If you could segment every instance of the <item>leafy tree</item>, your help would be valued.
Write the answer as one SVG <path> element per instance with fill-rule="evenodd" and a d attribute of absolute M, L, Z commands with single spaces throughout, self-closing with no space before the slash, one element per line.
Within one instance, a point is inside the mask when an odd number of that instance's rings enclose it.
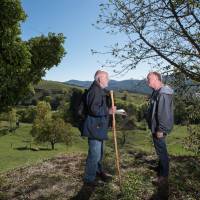
<path fill-rule="evenodd" d="M 37 106 L 37 114 L 33 124 L 32 130 L 31 132 L 33 136 L 37 142 L 50 142 L 52 149 L 53 150 L 56 143 L 60 142 L 64 142 L 67 144 L 71 143 L 72 127 L 70 124 L 65 124 L 64 120 L 56 116 L 54 118 L 51 113 L 50 104 L 46 102 L 39 102 Z"/>
<path fill-rule="evenodd" d="M 54 66 L 58 65 L 65 53 L 63 45 L 65 37 L 61 34 L 48 33 L 48 36 L 40 36 L 33 38 L 28 41 L 23 41 L 20 37 L 21 31 L 20 27 L 20 23 L 25 21 L 26 15 L 21 5 L 20 0 L 1 0 L 0 5 L 0 52 L 1 50 L 0 59 L 0 106 L 1 110 L 17 104 L 32 88 L 31 85 L 38 82 L 45 74 L 46 70 L 48 70 Z"/>
<path fill-rule="evenodd" d="M 44 101 L 45 101 L 49 103 L 51 103 L 52 99 L 52 97 L 50 96 L 46 96 L 44 97 Z"/>
<path fill-rule="evenodd" d="M 0 88 L 1 100 L 0 102 L 1 106 L 14 104 L 14 100 L 23 93 L 24 93 L 28 85 L 25 78 L 23 75 L 29 71 L 29 67 L 31 63 L 31 55 L 29 51 L 28 47 L 20 38 L 20 22 L 25 20 L 26 16 L 21 6 L 19 1 L 14 1 L 2 0 L 0 3 L 0 11 L 1 9 L 0 16 L 0 48 L 1 52 L 0 57 Z"/>
<path fill-rule="evenodd" d="M 41 35 L 41 36 L 36 37 L 32 38 L 28 41 L 26 43 L 30 50 L 31 56 L 31 62 L 30 69 L 28 73 L 30 81 L 34 83 L 37 83 L 45 74 L 46 70 L 50 69 L 54 66 L 59 64 L 62 58 L 65 54 L 64 48 L 63 46 L 65 37 L 60 32 L 57 36 L 55 33 L 49 33 L 48 36 Z"/>
<path fill-rule="evenodd" d="M 189 106 L 188 113 L 188 118 L 190 122 L 187 127 L 187 128 L 189 135 L 186 139 L 185 142 L 185 147 L 190 150 L 194 152 L 196 155 L 200 155 L 200 111 L 199 113 L 200 107 L 200 101 L 197 97 L 197 99 L 194 99 L 193 104 Z"/>
<path fill-rule="evenodd" d="M 174 116 L 174 120 L 175 124 L 186 124 L 188 121 L 188 116 L 187 103 L 184 98 L 179 97 L 181 96 L 176 95 L 174 99 L 175 105 Z"/>
<path fill-rule="evenodd" d="M 192 109 L 193 107 L 194 109 L 194 104 L 198 104 L 198 102 L 196 96 L 196 95 L 199 91 L 200 87 L 199 83 L 195 82 L 190 79 L 185 75 L 184 74 L 177 71 L 173 71 L 175 72 L 171 75 L 170 76 L 170 84 L 172 84 L 175 92 L 174 95 L 174 108 L 175 106 L 174 113 L 174 119 L 176 124 L 198 123 L 197 120 L 199 118 L 193 115 L 192 114 L 189 118 L 189 114 L 193 112 Z M 194 119 L 191 118 L 194 116 Z"/>
<path fill-rule="evenodd" d="M 73 126 L 78 127 L 79 127 L 80 119 L 80 117 L 78 115 L 78 108 L 81 101 L 81 99 L 83 92 L 82 90 L 77 88 L 73 88 L 72 90 L 70 99 L 69 104 L 69 109 L 67 114 L 66 112 L 64 116 L 66 121 L 70 122 Z"/>
<path fill-rule="evenodd" d="M 63 117 L 62 118 L 66 121 L 64 122 L 69 122 L 70 120 L 71 114 L 69 112 L 69 102 L 66 102 L 62 104 L 58 107 L 58 112 L 61 114 L 59 115 Z"/>
<path fill-rule="evenodd" d="M 168 71 L 176 69 L 185 74 L 190 78 L 200 82 L 200 4 L 199 0 L 191 0 L 189 1 L 181 0 L 110 0 L 108 2 L 100 5 L 101 12 L 97 21 L 97 27 L 108 30 L 109 33 L 118 34 L 124 34 L 127 38 L 127 42 L 122 44 L 116 43 L 115 45 L 111 46 L 108 52 L 113 56 L 113 60 L 109 61 L 105 64 L 116 68 L 116 72 L 122 72 L 124 73 L 136 67 L 139 63 L 146 62 L 151 62 L 156 66 Z"/>
<path fill-rule="evenodd" d="M 24 108 L 17 111 L 17 113 L 19 116 L 19 120 L 20 122 L 29 123 L 33 123 L 34 120 L 36 115 L 36 110 L 35 106 L 29 106 L 26 108 Z"/>
<path fill-rule="evenodd" d="M 44 118 L 50 118 L 51 116 L 51 108 L 49 103 L 42 101 L 40 101 L 37 106 L 36 111 L 36 120 L 40 120 L 41 121 L 46 119 Z"/>
<path fill-rule="evenodd" d="M 182 73 L 175 71 L 171 77 L 171 83 L 174 85 L 175 91 L 174 103 L 175 107 L 174 113 L 175 123 L 178 124 L 182 124 L 187 125 L 187 129 L 189 136 L 185 138 L 185 145 L 186 149 L 188 149 L 192 151 L 196 154 L 200 154 L 200 133 L 199 135 L 200 127 L 200 111 L 199 113 L 200 107 L 200 101 L 199 97 L 200 85 L 194 81 L 191 80 L 187 78 L 187 76 Z"/>

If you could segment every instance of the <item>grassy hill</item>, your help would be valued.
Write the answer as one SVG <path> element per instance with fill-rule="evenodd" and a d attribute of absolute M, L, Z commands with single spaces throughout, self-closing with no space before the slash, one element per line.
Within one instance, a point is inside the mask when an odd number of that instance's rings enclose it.
<path fill-rule="evenodd" d="M 84 89 L 85 88 L 81 87 L 64 83 L 53 81 L 49 81 L 43 80 L 38 83 L 38 84 L 34 86 L 35 92 L 35 94 L 31 94 L 24 99 L 20 104 L 23 105 L 27 106 L 32 105 L 37 105 L 37 102 L 43 100 L 50 99 L 47 101 L 49 101 L 54 111 L 55 110 L 56 110 L 59 105 L 63 102 L 69 102 L 72 94 L 74 90 L 78 90 L 83 91 Z M 141 104 L 145 103 L 147 98 L 146 99 L 147 95 L 136 93 L 125 91 L 121 91 L 115 90 L 114 92 L 115 100 L 124 100 L 124 96 L 127 99 L 121 103 L 131 103 L 140 105 Z"/>
<path fill-rule="evenodd" d="M 113 176 L 112 181 L 94 189 L 89 188 L 84 186 L 82 180 L 84 170 L 87 151 L 87 140 L 80 137 L 79 131 L 73 127 L 73 133 L 72 144 L 67 146 L 62 143 L 55 144 L 55 150 L 50 150 L 50 146 L 48 143 L 42 144 L 35 143 L 30 133 L 32 124 L 24 123 L 20 123 L 19 128 L 12 132 L 8 132 L 0 135 L 0 200 L 19 200 L 23 199 L 42 200 L 64 200 L 68 199 L 73 200 L 87 199 L 94 200 L 113 200 L 117 199 L 122 200 L 154 200 L 158 199 L 163 200 L 167 199 L 172 200 L 193 200 L 200 199 L 200 195 L 199 191 L 200 185 L 199 179 L 200 175 L 200 158 L 184 148 L 185 138 L 188 134 L 185 126 L 175 126 L 172 133 L 167 137 L 167 141 L 170 158 L 170 171 L 169 184 L 165 187 L 158 187 L 152 183 L 156 176 L 154 169 L 157 163 L 155 152 L 149 132 L 145 127 L 143 121 L 138 120 L 135 127 L 132 130 L 122 131 L 117 130 L 122 178 L 122 187 L 120 191 L 115 168 L 115 154 L 112 135 L 109 131 L 109 140 L 105 142 L 104 169 Z M 35 87 L 36 91 L 34 98 L 41 100 L 47 96 L 51 96 L 52 99 L 61 99 L 64 101 L 68 101 L 74 88 L 82 90 L 80 87 L 76 87 L 53 81 L 42 81 Z M 138 112 L 138 108 L 146 103 L 147 96 L 133 93 L 116 91 L 114 93 L 117 104 L 121 106 L 129 106 L 133 104 L 137 107 L 133 112 Z M 0 121 L 0 128 L 7 129 L 9 123 L 5 121 Z M 29 108 L 24 105 L 23 110 Z"/>
<path fill-rule="evenodd" d="M 73 88 L 81 88 L 77 86 L 71 86 L 73 85 L 62 83 L 63 82 L 52 81 L 46 80 L 42 80 L 34 87 L 37 89 L 45 90 L 61 92 L 68 92 Z"/>
<path fill-rule="evenodd" d="M 106 144 L 104 162 L 104 166 L 106 171 L 114 176 L 111 182 L 103 185 L 92 190 L 83 186 L 82 179 L 84 171 L 85 162 L 87 147 L 87 141 L 81 138 L 75 128 L 74 132 L 74 136 L 72 145 L 67 147 L 63 144 L 57 144 L 54 151 L 48 150 L 44 150 L 47 146 L 32 143 L 33 147 L 43 147 L 43 150 L 36 151 L 32 151 L 28 149 L 23 149 L 27 144 L 23 141 L 30 138 L 30 124 L 24 124 L 14 133 L 0 137 L 0 144 L 2 148 L 0 150 L 1 163 L 0 168 L 0 199 L 4 200 L 23 199 L 46 199 L 50 200 L 79 199 L 104 200 L 111 200 L 116 199 L 123 200 L 146 199 L 165 199 L 166 195 L 170 196 L 169 200 L 194 199 L 198 199 L 200 184 L 199 182 L 200 172 L 199 158 L 194 156 L 192 152 L 186 151 L 183 147 L 184 137 L 187 137 L 186 127 L 176 126 L 167 139 L 171 163 L 169 184 L 169 188 L 159 188 L 152 183 L 153 179 L 157 176 L 153 169 L 156 165 L 156 157 L 150 135 L 144 130 L 126 131 L 127 141 L 123 146 L 121 142 L 121 132 L 117 132 L 121 163 L 122 181 L 122 191 L 120 192 L 115 169 L 115 156 L 112 135 L 111 131 L 109 134 L 110 136 Z"/>

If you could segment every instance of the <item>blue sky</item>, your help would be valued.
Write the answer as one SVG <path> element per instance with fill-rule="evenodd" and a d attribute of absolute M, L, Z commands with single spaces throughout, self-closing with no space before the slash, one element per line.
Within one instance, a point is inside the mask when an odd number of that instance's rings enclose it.
<path fill-rule="evenodd" d="M 26 21 L 21 25 L 22 29 L 22 36 L 23 40 L 27 40 L 31 38 L 43 34 L 47 36 L 48 32 L 63 33 L 67 38 L 64 46 L 67 52 L 61 63 L 57 66 L 48 71 L 44 79 L 59 81 L 66 81 L 71 79 L 84 80 L 93 80 L 93 76 L 96 70 L 101 69 L 100 67 L 105 61 L 108 56 L 92 55 L 90 50 L 93 49 L 100 51 L 106 51 L 105 46 L 108 46 L 116 41 L 123 40 L 125 39 L 121 36 L 114 36 L 107 34 L 102 30 L 98 30 L 91 25 L 96 22 L 99 11 L 99 4 L 107 0 L 22 0 L 22 5 L 25 11 L 28 16 Z M 108 71 L 112 79 L 121 80 L 133 78 L 134 79 L 140 79 L 145 77 L 149 70 L 148 66 L 139 66 L 137 69 L 130 72 L 123 76 L 113 77 L 114 73 L 108 68 L 103 70 Z"/>

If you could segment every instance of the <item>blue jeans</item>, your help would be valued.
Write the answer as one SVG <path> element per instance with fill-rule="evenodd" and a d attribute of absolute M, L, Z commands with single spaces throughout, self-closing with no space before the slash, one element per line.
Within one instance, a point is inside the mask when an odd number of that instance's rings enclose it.
<path fill-rule="evenodd" d="M 167 177 L 169 174 L 169 161 L 167 149 L 165 141 L 165 137 L 161 138 L 157 138 L 155 134 L 153 134 L 153 140 L 155 149 L 159 159 L 158 167 L 159 169 L 159 176 L 162 176 Z"/>
<path fill-rule="evenodd" d="M 96 173 L 99 172 L 99 173 L 102 172 L 102 165 L 101 163 L 103 155 L 103 141 L 96 140 L 92 139 L 88 139 L 88 147 L 89 145 L 87 160 L 86 158 L 86 163 L 84 179 L 85 182 L 90 182 L 94 181 L 96 177 Z"/>

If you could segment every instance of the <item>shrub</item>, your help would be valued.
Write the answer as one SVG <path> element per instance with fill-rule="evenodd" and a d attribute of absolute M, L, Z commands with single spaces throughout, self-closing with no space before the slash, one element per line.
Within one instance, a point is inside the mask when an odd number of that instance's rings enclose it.
<path fill-rule="evenodd" d="M 29 107 L 22 109 L 21 109 L 17 111 L 17 115 L 19 116 L 19 121 L 25 123 L 33 123 L 34 120 L 36 115 L 36 108 L 33 106 L 29 106 Z"/>

